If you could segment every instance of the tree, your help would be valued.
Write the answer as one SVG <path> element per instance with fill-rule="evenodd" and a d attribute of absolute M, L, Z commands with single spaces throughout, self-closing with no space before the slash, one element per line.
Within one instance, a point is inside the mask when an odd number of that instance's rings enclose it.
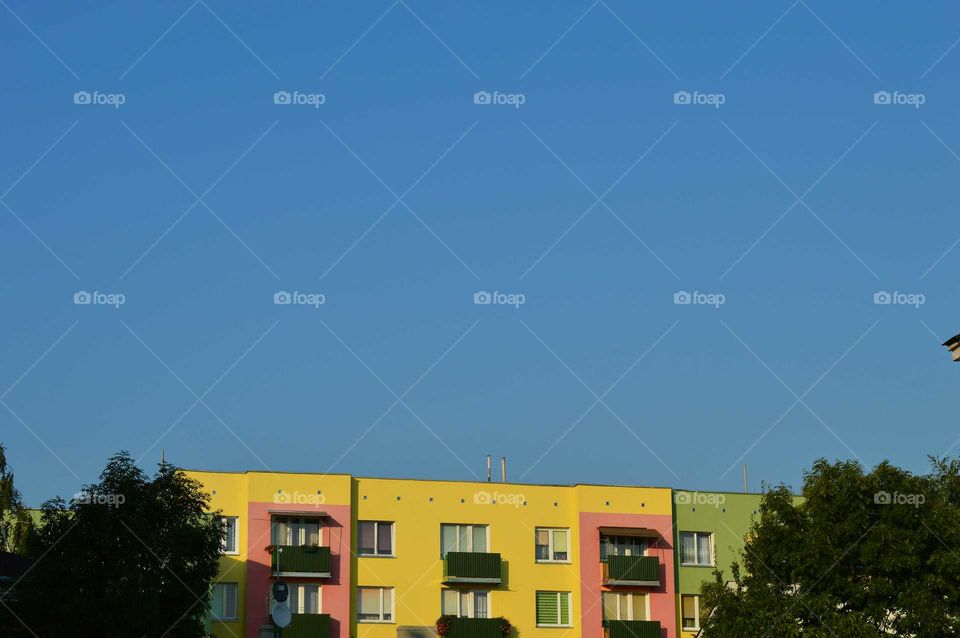
<path fill-rule="evenodd" d="M 84 636 L 198 638 L 204 636 L 203 621 L 209 609 L 209 590 L 217 573 L 223 535 L 222 518 L 209 514 L 209 499 L 199 484 L 169 464 L 162 464 L 152 480 L 139 469 L 125 451 L 111 457 L 97 484 L 87 486 L 68 503 L 59 498 L 45 503 L 37 537 L 44 553 L 18 588 L 17 613 L 37 636 Z"/>
<path fill-rule="evenodd" d="M 14 476 L 7 464 L 4 445 L 0 444 L 0 552 L 8 552 L 21 555 L 26 555 L 28 540 L 31 534 L 32 520 L 22 503 L 21 496 L 14 484 Z"/>
<path fill-rule="evenodd" d="M 821 459 L 804 475 L 803 500 L 798 503 L 784 485 L 766 491 L 743 548 L 742 565 L 733 563 L 729 580 L 716 570 L 715 581 L 703 585 L 703 606 L 712 611 L 703 623 L 705 637 L 716 638 L 747 636 L 865 638 L 908 636 L 916 638 L 946 638 L 960 636 L 960 495 L 960 460 L 931 459 L 932 469 L 927 475 L 914 475 L 884 461 L 867 474 L 857 462 L 842 461 L 831 464 Z"/>

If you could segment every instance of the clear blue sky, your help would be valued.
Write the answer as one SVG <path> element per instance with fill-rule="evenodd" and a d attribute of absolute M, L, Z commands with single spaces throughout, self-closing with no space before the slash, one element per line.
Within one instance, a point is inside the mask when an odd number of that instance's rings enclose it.
<path fill-rule="evenodd" d="M 615 0 L 552 3 L 380 1 L 346 3 L 250 2 L 39 3 L 5 0 L 0 7 L 2 152 L 0 156 L 0 261 L 2 272 L 0 434 L 28 504 L 75 492 L 118 449 L 195 468 L 292 470 L 453 479 L 482 475 L 484 454 L 507 455 L 509 478 L 535 482 L 609 482 L 736 490 L 744 460 L 754 488 L 762 480 L 797 485 L 815 457 L 857 457 L 870 466 L 885 458 L 918 472 L 955 445 L 959 371 L 939 342 L 959 331 L 957 195 L 960 7 L 953 3 L 873 3 L 868 7 L 807 2 L 643 4 Z M 273 304 L 277 291 L 323 294 L 323 306 Z M 473 303 L 477 291 L 522 294 L 521 306 Z M 873 303 L 878 290 L 924 296 L 922 306 Z M 124 305 L 74 304 L 77 291 L 124 295 Z M 721 306 L 673 303 L 679 291 L 723 295 Z M 323 95 L 323 105 L 273 103 L 277 91 Z M 523 104 L 474 104 L 478 90 Z M 673 103 L 677 91 L 722 105 Z M 121 105 L 73 103 L 81 91 Z M 905 104 L 874 104 L 878 90 Z"/>

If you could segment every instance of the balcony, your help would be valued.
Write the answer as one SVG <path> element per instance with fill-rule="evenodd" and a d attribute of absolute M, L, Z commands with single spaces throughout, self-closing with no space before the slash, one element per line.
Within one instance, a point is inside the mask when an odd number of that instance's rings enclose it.
<path fill-rule="evenodd" d="M 504 638 L 501 632 L 501 620 L 498 618 L 455 618 L 451 620 L 451 626 L 447 638 Z"/>
<path fill-rule="evenodd" d="M 606 561 L 603 565 L 603 584 L 609 586 L 623 585 L 628 586 L 660 586 L 660 572 L 659 559 L 654 556 L 608 556 Z"/>
<path fill-rule="evenodd" d="M 499 553 L 464 552 L 448 552 L 444 560 L 443 583 L 478 583 L 501 584 L 501 557 Z"/>
<path fill-rule="evenodd" d="M 605 622 L 607 638 L 660 638 L 661 634 L 661 626 L 659 621 L 622 621 L 610 620 Z"/>
<path fill-rule="evenodd" d="M 290 625 L 282 630 L 282 634 L 284 638 L 330 638 L 330 618 L 329 614 L 293 614 Z"/>
<path fill-rule="evenodd" d="M 270 547 L 271 555 L 271 569 L 273 574 L 277 576 L 291 576 L 325 578 L 330 578 L 331 558 L 330 548 L 325 546 L 293 546 L 275 545 Z"/>

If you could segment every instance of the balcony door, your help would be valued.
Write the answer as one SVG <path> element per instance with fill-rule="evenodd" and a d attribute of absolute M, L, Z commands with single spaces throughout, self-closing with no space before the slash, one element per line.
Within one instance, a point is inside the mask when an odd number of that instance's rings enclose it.
<path fill-rule="evenodd" d="M 319 518 L 297 517 L 287 517 L 274 517 L 272 529 L 272 544 L 283 546 L 320 546 L 320 533 L 321 523 Z"/>
<path fill-rule="evenodd" d="M 648 539 L 638 536 L 611 535 L 601 534 L 600 539 L 600 557 L 603 562 L 609 556 L 644 556 L 648 546 Z"/>
<path fill-rule="evenodd" d="M 445 589 L 442 593 L 442 614 L 465 618 L 490 618 L 489 591 L 469 590 Z"/>
<path fill-rule="evenodd" d="M 441 524 L 441 556 L 445 557 L 448 552 L 488 552 L 488 525 L 452 524 Z"/>

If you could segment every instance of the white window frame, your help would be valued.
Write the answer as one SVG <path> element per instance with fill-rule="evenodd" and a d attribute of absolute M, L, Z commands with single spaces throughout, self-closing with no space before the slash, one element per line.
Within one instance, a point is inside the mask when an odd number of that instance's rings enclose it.
<path fill-rule="evenodd" d="M 602 591 L 601 597 L 605 595 L 613 595 L 617 597 L 617 614 L 618 618 L 604 618 L 604 620 L 624 620 L 631 621 L 636 619 L 632 618 L 634 609 L 633 600 L 635 595 L 644 597 L 644 602 L 646 619 L 650 619 L 650 597 L 644 593 L 636 592 L 608 591 Z M 622 595 L 628 598 L 627 606 L 629 618 L 619 618 L 621 608 L 619 599 Z M 601 599 L 601 614 L 603 615 L 605 609 L 602 604 L 602 597 Z"/>
<path fill-rule="evenodd" d="M 683 535 L 688 534 L 693 535 L 694 541 L 694 550 L 697 556 L 697 562 L 685 562 L 681 561 L 681 566 L 700 567 L 714 567 L 714 534 L 710 532 L 684 531 L 680 531 L 680 552 L 682 553 L 682 549 Z M 699 562 L 699 537 L 705 536 L 709 539 L 708 558 L 709 562 L 705 563 Z"/>
<path fill-rule="evenodd" d="M 693 594 L 681 594 L 681 606 L 680 610 L 681 628 L 684 631 L 700 631 L 700 596 Z M 682 607 L 683 599 L 687 597 L 690 597 L 694 599 L 695 622 L 695 626 L 688 626 L 684 625 L 683 610 L 683 605 Z"/>
<path fill-rule="evenodd" d="M 308 587 L 316 587 L 318 591 L 318 609 L 317 614 L 321 614 L 323 609 L 323 588 L 321 583 L 311 582 L 299 582 L 290 584 L 290 591 L 291 595 L 289 602 L 291 613 L 296 614 L 301 614 L 314 615 L 299 611 L 303 606 L 304 601 L 303 588 Z M 297 591 L 297 600 L 293 601 L 293 593 Z"/>
<path fill-rule="evenodd" d="M 356 622 L 367 624 L 396 624 L 395 588 L 391 587 L 375 586 L 357 586 L 357 607 Z M 360 591 L 364 589 L 371 589 L 378 590 L 380 594 L 379 619 L 360 619 Z M 388 621 L 383 618 L 384 614 L 384 602 L 386 594 L 390 596 L 391 617 Z"/>
<path fill-rule="evenodd" d="M 230 617 L 224 616 L 218 616 L 213 614 L 213 605 L 211 602 L 211 615 L 213 620 L 223 622 L 229 622 L 239 620 L 239 583 L 235 582 L 217 582 L 213 584 L 212 597 L 216 597 L 218 594 L 223 597 L 228 586 L 233 585 L 232 589 L 235 597 L 233 606 L 236 614 Z M 227 607 L 221 599 L 220 606 L 222 610 Z"/>
<path fill-rule="evenodd" d="M 552 527 L 536 527 L 534 540 L 535 542 L 535 555 L 537 544 L 537 533 L 542 530 L 548 532 L 548 556 L 551 558 L 541 559 L 537 557 L 535 562 L 542 563 L 568 564 L 572 563 L 572 544 L 570 528 Z M 567 559 L 558 560 L 553 557 L 555 552 L 554 547 L 554 539 L 553 532 L 562 531 L 566 533 L 567 537 Z"/>
<path fill-rule="evenodd" d="M 562 606 L 560 596 L 566 596 L 568 604 L 568 614 L 570 622 L 565 624 L 544 624 L 537 621 L 535 626 L 545 628 L 573 628 L 573 613 L 572 596 L 571 592 L 563 591 L 548 591 L 538 590 L 534 594 L 545 593 L 550 593 L 558 596 L 557 603 L 558 623 L 562 620 Z M 536 622 L 537 611 L 535 608 L 535 620 Z"/>
<path fill-rule="evenodd" d="M 490 534 L 490 524 L 474 524 L 452 523 L 441 523 L 440 537 L 441 549 L 441 558 L 444 557 L 442 544 L 443 542 L 443 527 L 454 527 L 459 528 L 464 527 L 468 528 L 467 536 L 469 549 L 459 547 L 460 541 L 459 529 L 456 535 L 457 543 L 457 549 L 449 551 L 474 553 L 473 544 L 473 529 L 477 527 L 481 527 L 485 528 L 486 552 L 479 553 L 487 553 L 491 552 Z"/>
<path fill-rule="evenodd" d="M 239 555 L 240 541 L 240 520 L 238 516 L 223 516 L 224 524 L 224 537 L 221 546 L 221 553 L 224 555 Z M 235 550 L 228 550 L 226 547 L 226 530 L 228 523 L 226 522 L 232 520 L 234 523 L 234 541 L 236 545 Z"/>
<path fill-rule="evenodd" d="M 376 558 L 396 558 L 396 521 L 380 521 L 364 520 L 358 522 L 357 534 L 358 534 L 357 557 Z M 361 553 L 359 543 L 359 527 L 360 523 L 374 523 L 374 553 Z M 391 554 L 380 554 L 376 553 L 380 531 L 381 524 L 385 524 L 390 526 L 391 534 Z"/>
<path fill-rule="evenodd" d="M 449 588 L 441 591 L 441 614 L 445 613 L 443 607 L 443 597 L 448 592 L 453 592 L 457 593 L 457 613 L 454 615 L 459 618 L 477 618 L 476 613 L 475 595 L 480 594 L 485 594 L 487 603 L 487 615 L 483 618 L 494 618 L 492 611 L 492 599 L 491 590 L 487 589 L 457 589 Z M 471 616 L 463 616 L 463 602 L 465 593 L 470 595 L 470 610 Z"/>

